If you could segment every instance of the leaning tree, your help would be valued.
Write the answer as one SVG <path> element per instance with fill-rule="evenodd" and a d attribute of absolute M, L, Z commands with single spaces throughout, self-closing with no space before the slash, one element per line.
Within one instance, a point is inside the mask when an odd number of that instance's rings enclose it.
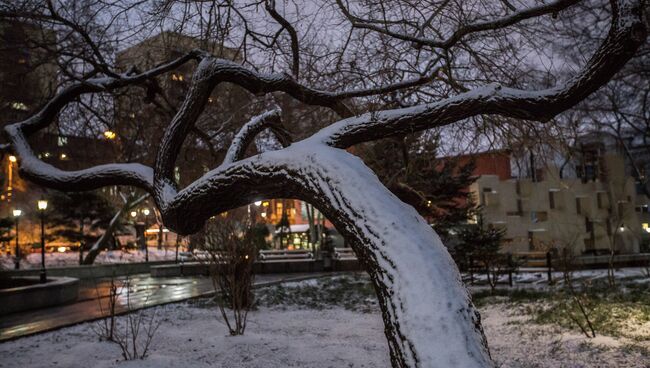
<path fill-rule="evenodd" d="M 336 92 L 313 88 L 305 81 L 314 79 L 318 59 L 301 60 L 299 31 L 270 1 L 262 1 L 269 16 L 280 25 L 279 31 L 265 36 L 254 30 L 252 22 L 246 22 L 245 10 L 235 8 L 232 2 L 214 2 L 211 9 L 230 9 L 242 19 L 230 23 L 242 27 L 243 43 L 253 40 L 268 48 L 279 47 L 287 51 L 291 74 L 264 73 L 250 66 L 255 61 L 244 55 L 241 63 L 222 60 L 198 49 L 144 72 L 133 69 L 126 73 L 115 73 L 98 57 L 100 50 L 91 47 L 84 57 L 97 67 L 80 79 L 66 84 L 42 109 L 26 120 L 6 126 L 7 149 L 18 156 L 22 175 L 40 185 L 66 191 L 88 190 L 113 185 L 129 185 L 143 189 L 154 198 L 166 226 L 183 235 L 199 231 L 211 216 L 265 198 L 296 198 L 311 203 L 324 213 L 348 241 L 372 279 L 381 307 L 393 367 L 484 367 L 493 366 L 478 314 L 454 264 L 438 236 L 416 211 L 393 195 L 361 160 L 346 150 L 353 145 L 493 115 L 521 122 L 546 122 L 581 101 L 610 80 L 634 54 L 647 37 L 643 19 L 644 0 L 612 0 L 609 30 L 598 48 L 573 77 L 557 86 L 537 90 L 513 88 L 495 82 L 472 88 L 452 74 L 449 65 L 435 68 L 426 76 L 375 87 Z M 142 85 L 189 62 L 197 62 L 186 96 L 165 130 L 152 168 L 138 163 L 112 163 L 75 171 L 63 171 L 39 159 L 27 139 L 52 124 L 66 106 L 88 95 L 106 93 L 131 86 Z M 307 105 L 330 109 L 342 118 L 302 140 L 292 142 L 282 123 L 279 109 L 272 109 L 254 118 L 235 135 L 221 164 L 182 189 L 175 181 L 174 171 L 180 150 L 206 106 L 213 90 L 222 83 L 234 84 L 260 97 L 282 92 Z M 351 26 L 350 33 L 377 34 L 392 54 L 390 39 L 403 42 L 419 54 L 425 50 L 437 50 L 438 60 L 453 60 L 455 48 L 467 51 L 467 58 L 481 57 L 471 50 L 473 39 L 486 32 L 501 32 L 522 22 L 548 15 L 554 17 L 580 0 L 558 0 L 526 7 L 526 2 L 497 1 L 507 15 L 465 23 L 448 32 L 437 32 L 446 19 L 453 24 L 464 17 L 451 18 L 435 9 L 420 23 L 400 18 L 400 12 L 422 11 L 417 2 L 401 1 L 396 14 L 382 5 L 364 13 L 357 13 L 360 7 L 374 2 L 359 1 L 354 7 L 342 0 L 337 0 L 333 6 Z M 348 100 L 353 98 L 382 95 L 387 97 L 428 83 L 436 78 L 445 79 L 457 94 L 430 102 L 357 115 Z M 275 133 L 284 147 L 245 158 L 246 147 L 265 129 Z M 47 16 L 30 7 L 20 10 L 18 16 Z M 79 27 L 72 30 L 90 43 L 92 37 Z M 439 9 L 456 2 L 437 1 Z M 173 6 L 162 5 L 165 11 L 173 12 Z M 354 64 L 349 60 L 334 69 Z M 336 79 L 336 72 L 322 77 Z M 367 55 L 366 62 L 372 63 L 373 55 Z"/>

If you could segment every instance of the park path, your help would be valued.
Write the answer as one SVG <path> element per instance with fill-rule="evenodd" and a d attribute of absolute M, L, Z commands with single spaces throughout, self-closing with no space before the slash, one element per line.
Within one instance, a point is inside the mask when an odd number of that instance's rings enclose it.
<path fill-rule="evenodd" d="M 84 281 L 80 286 L 79 297 L 75 303 L 41 309 L 16 313 L 0 316 L 0 342 L 47 331 L 88 321 L 99 319 L 107 316 L 110 287 L 110 279 L 101 279 L 93 281 Z M 118 297 L 116 305 L 116 313 L 121 314 L 126 312 L 180 301 L 201 296 L 207 296 L 213 294 L 214 290 L 211 279 L 203 276 L 184 277 L 154 278 L 146 274 L 128 277 L 129 291 L 128 304 L 125 290 Z M 261 287 L 283 282 L 296 281 L 324 276 L 330 273 L 295 273 L 293 274 L 268 274 L 256 275 L 255 287 Z M 126 277 L 115 278 L 118 283 L 126 282 Z"/>

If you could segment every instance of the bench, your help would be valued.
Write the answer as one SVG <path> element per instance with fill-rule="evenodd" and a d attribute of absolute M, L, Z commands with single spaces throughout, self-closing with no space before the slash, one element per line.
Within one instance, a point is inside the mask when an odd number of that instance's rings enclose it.
<path fill-rule="evenodd" d="M 296 260 L 313 259 L 313 252 L 306 250 L 262 250 L 259 252 L 258 259 L 259 261 L 264 262 L 280 260 Z"/>
<path fill-rule="evenodd" d="M 335 247 L 332 254 L 332 267 L 334 271 L 352 271 L 361 270 L 360 265 L 357 257 L 353 249 L 348 247 L 343 247 L 339 248 Z"/>
<path fill-rule="evenodd" d="M 258 258 L 254 265 L 254 272 L 259 273 L 282 273 L 305 272 L 313 272 L 322 271 L 322 263 L 315 260 L 312 252 L 308 250 L 261 250 L 258 255 Z"/>

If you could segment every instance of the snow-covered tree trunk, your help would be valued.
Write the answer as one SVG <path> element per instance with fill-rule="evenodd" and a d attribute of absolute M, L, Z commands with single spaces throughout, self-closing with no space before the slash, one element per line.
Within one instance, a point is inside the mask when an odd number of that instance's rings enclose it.
<path fill-rule="evenodd" d="M 350 244 L 373 281 L 381 307 L 393 367 L 488 367 L 492 366 L 486 341 L 481 327 L 479 314 L 474 308 L 456 266 L 437 235 L 421 216 L 410 206 L 403 203 L 384 186 L 373 172 L 357 157 L 344 150 L 331 147 L 314 138 L 290 145 L 283 150 L 268 152 L 216 169 L 201 180 L 179 192 L 178 196 L 185 199 L 182 205 L 171 204 L 163 208 L 165 223 L 174 228 L 190 231 L 198 224 L 202 224 L 208 213 L 234 207 L 250 202 L 252 198 L 297 198 L 313 204 L 334 224 Z M 219 191 L 209 190 L 218 187 L 239 191 L 239 196 L 222 197 Z"/>
<path fill-rule="evenodd" d="M 325 147 L 315 151 L 313 145 L 301 143 L 290 147 L 292 154 L 305 160 L 290 160 L 285 167 L 289 170 L 304 174 L 302 178 L 287 178 L 291 182 L 297 181 L 302 189 L 296 195 L 316 204 L 335 225 L 351 245 L 373 281 L 381 307 L 393 367 L 489 367 L 491 363 L 486 341 L 481 328 L 480 317 L 462 283 L 457 267 L 434 231 L 412 207 L 403 203 L 387 189 L 360 159 L 342 150 Z"/>

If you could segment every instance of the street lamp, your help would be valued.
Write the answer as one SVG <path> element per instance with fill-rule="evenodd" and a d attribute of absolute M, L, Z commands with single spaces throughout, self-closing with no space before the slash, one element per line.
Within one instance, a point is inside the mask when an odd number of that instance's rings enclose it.
<path fill-rule="evenodd" d="M 148 253 L 147 235 L 148 223 L 148 215 L 150 214 L 150 210 L 148 208 L 144 208 L 142 211 L 145 217 L 144 222 L 144 229 L 143 234 L 144 238 L 145 258 L 145 262 L 149 262 Z"/>
<path fill-rule="evenodd" d="M 44 219 L 45 211 L 47 208 L 48 202 L 43 198 L 38 201 L 37 206 L 40 213 L 41 223 L 41 261 L 40 282 L 44 284 L 47 280 L 46 276 L 45 263 L 45 234 Z"/>
<path fill-rule="evenodd" d="M 15 219 L 15 231 L 16 235 L 15 244 L 15 269 L 19 269 L 20 265 L 20 255 L 18 226 L 19 218 L 23 212 L 19 209 L 14 209 L 13 211 L 13 215 Z"/>

